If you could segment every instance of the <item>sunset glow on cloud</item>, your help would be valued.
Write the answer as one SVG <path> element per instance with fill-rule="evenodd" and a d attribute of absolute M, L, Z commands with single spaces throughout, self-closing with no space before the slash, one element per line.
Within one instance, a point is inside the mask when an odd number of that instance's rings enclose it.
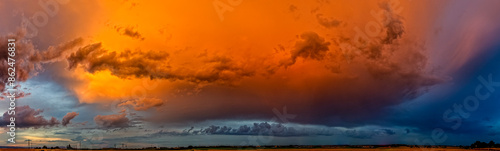
<path fill-rule="evenodd" d="M 344 0 L 290 1 L 235 0 L 165 1 L 115 1 L 53 0 L 34 2 L 26 0 L 0 2 L 1 18 L 0 56 L 5 63 L 0 64 L 0 88 L 3 92 L 0 124 L 9 125 L 7 82 L 7 39 L 16 38 L 16 75 L 18 88 L 22 93 L 17 102 L 17 145 L 1 141 L 0 146 L 17 146 L 29 139 L 37 145 L 65 146 L 81 143 L 86 147 L 110 147 L 127 142 L 130 146 L 249 145 L 299 144 L 304 145 L 369 144 L 418 144 L 427 138 L 436 144 L 453 145 L 469 144 L 476 140 L 498 140 L 498 93 L 500 74 L 498 69 L 500 21 L 498 17 L 500 1 L 391 0 L 355 1 Z M 431 139 L 435 128 L 442 129 L 448 138 L 444 141 Z M 464 101 L 469 95 L 489 94 L 478 102 Z M 248 137 L 260 136 L 267 138 L 251 142 Z M 3 129 L 0 137 L 7 139 L 7 129 Z M 459 118 L 462 125 L 454 128 Z M 469 115 L 458 112 L 457 107 Z"/>

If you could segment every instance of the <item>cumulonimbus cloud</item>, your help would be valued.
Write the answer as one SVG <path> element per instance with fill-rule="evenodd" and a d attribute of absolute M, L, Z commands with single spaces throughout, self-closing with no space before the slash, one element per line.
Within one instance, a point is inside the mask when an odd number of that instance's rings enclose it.
<path fill-rule="evenodd" d="M 104 42 L 97 42 L 81 47 L 66 58 L 69 70 L 64 72 L 72 72 L 96 74 L 100 72 L 114 76 L 113 78 L 128 82 L 139 79 L 148 79 L 158 81 L 162 88 L 172 88 L 173 93 L 191 88 L 195 89 L 187 95 L 177 95 L 161 90 L 151 90 L 145 98 L 156 98 L 168 101 L 168 105 L 164 102 L 157 100 L 144 101 L 138 98 L 114 100 L 122 102 L 120 106 L 131 106 L 134 110 L 154 112 L 159 110 L 147 110 L 151 108 L 161 109 L 161 113 L 143 119 L 153 123 L 176 123 L 211 120 L 251 118 L 258 119 L 267 119 L 275 117 L 271 109 L 287 106 L 291 112 L 299 115 L 294 121 L 298 123 L 322 124 L 331 126 L 365 120 L 377 114 L 386 107 L 398 104 L 421 95 L 427 89 L 444 81 L 442 77 L 435 76 L 429 69 L 428 55 L 425 48 L 404 32 L 406 29 L 404 20 L 387 5 L 381 4 L 381 8 L 385 15 L 385 22 L 381 23 L 380 33 L 373 37 L 360 36 L 361 40 L 354 35 L 309 29 L 305 31 L 296 31 L 297 38 L 286 44 L 280 44 L 279 53 L 270 55 L 283 55 L 275 58 L 246 56 L 246 53 L 205 53 L 198 55 L 189 54 L 188 61 L 182 63 L 171 61 L 180 58 L 178 53 L 159 48 L 149 49 L 130 49 L 116 50 L 106 47 Z M 102 127 L 126 127 L 128 119 L 124 114 L 97 116 L 94 120 Z M 313 22 L 320 27 L 322 22 L 332 26 L 336 23 L 324 18 L 334 18 L 320 15 L 320 22 Z M 339 20 L 348 27 L 338 26 L 338 29 L 351 28 L 350 21 Z M 117 124 L 105 122 L 105 118 L 120 119 Z M 88 101 L 98 97 L 85 97 L 81 102 Z M 68 84 L 68 88 L 75 90 L 74 85 Z M 352 47 L 342 47 L 348 43 Z M 198 89 L 206 85 L 208 89 Z M 245 50 L 244 46 L 236 49 Z M 119 98 L 113 97 L 107 100 Z"/>
<path fill-rule="evenodd" d="M 430 70 L 427 51 L 420 43 L 411 37 L 404 34 L 405 30 L 403 18 L 394 12 L 390 5 L 382 3 L 381 7 L 386 16 L 378 34 L 374 37 L 359 36 L 366 39 L 354 39 L 357 35 L 337 35 L 328 39 L 324 33 L 312 32 L 304 32 L 299 35 L 297 40 L 288 48 L 280 47 L 287 56 L 276 64 L 271 61 L 264 61 L 260 67 L 272 70 L 270 75 L 263 80 L 248 80 L 254 83 L 232 88 L 226 88 L 222 86 L 214 86 L 215 91 L 202 92 L 197 96 L 193 96 L 188 99 L 171 99 L 168 106 L 164 106 L 162 115 L 151 117 L 149 121 L 178 122 L 203 121 L 209 119 L 236 119 L 250 115 L 255 118 L 264 119 L 275 117 L 270 110 L 277 107 L 287 106 L 289 110 L 300 116 L 292 120 L 299 123 L 328 125 L 332 126 L 365 121 L 381 113 L 380 111 L 389 106 L 395 105 L 418 97 L 431 87 L 446 81 L 445 77 L 435 75 Z M 177 105 L 188 106 L 194 110 L 181 110 L 171 107 Z M 208 100 L 212 105 L 205 105 L 200 101 L 195 100 Z M 172 113 L 182 113 L 183 117 L 177 117 Z M 226 104 L 231 104 L 231 108 L 226 108 Z M 348 43 L 351 47 L 342 47 Z M 249 79 L 260 79 L 255 76 Z M 262 104 L 273 104 L 268 106 Z"/>

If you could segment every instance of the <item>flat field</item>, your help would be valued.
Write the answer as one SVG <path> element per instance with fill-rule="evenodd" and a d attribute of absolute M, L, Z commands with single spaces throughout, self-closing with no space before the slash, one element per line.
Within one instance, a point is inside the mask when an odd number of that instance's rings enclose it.
<path fill-rule="evenodd" d="M 498 148 L 492 149 L 494 148 L 486 149 L 471 149 L 449 148 L 432 148 L 434 149 L 426 148 L 421 148 L 423 149 L 417 148 L 377 148 L 373 149 L 353 148 L 341 148 L 337 149 L 241 149 L 248 151 L 252 150 L 265 151 L 464 151 L 481 150 L 500 151 L 500 148 Z M 75 150 L 55 149 L 0 149 L 0 151 L 54 151 L 83 151 L 81 150 Z M 238 151 L 238 149 L 189 149 L 189 151 L 201 151 L 205 150 L 216 151 Z M 128 149 L 124 151 L 161 151 L 159 150 L 128 150 Z M 119 151 L 119 149 L 115 150 L 98 150 L 97 148 L 97 151 Z"/>

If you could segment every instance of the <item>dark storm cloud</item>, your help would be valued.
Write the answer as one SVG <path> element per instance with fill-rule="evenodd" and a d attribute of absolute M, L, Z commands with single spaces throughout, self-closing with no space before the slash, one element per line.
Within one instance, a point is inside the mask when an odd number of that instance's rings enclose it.
<path fill-rule="evenodd" d="M 276 123 L 260 122 L 262 123 L 255 123 L 248 125 L 243 125 L 236 127 L 213 125 L 198 129 L 193 127 L 186 129 L 182 131 L 175 131 L 161 130 L 154 133 L 149 134 L 139 137 L 149 138 L 153 137 L 176 136 L 201 135 L 241 135 L 264 136 L 288 137 L 307 136 L 337 136 L 342 137 L 342 136 L 354 138 L 367 139 L 385 137 L 394 135 L 398 134 L 392 129 L 386 128 L 369 128 L 365 127 L 351 128 L 328 127 L 310 126 L 306 127 L 295 125 L 297 126 L 286 126 L 286 124 Z"/>
<path fill-rule="evenodd" d="M 62 125 L 65 126 L 70 123 L 70 121 L 74 118 L 80 114 L 75 112 L 74 112 L 70 112 L 68 113 L 63 117 L 62 121 Z"/>
<path fill-rule="evenodd" d="M 15 117 L 16 121 L 16 127 L 27 128 L 35 128 L 46 127 L 57 126 L 60 122 L 54 117 L 49 118 L 51 119 L 46 119 L 40 114 L 44 111 L 40 109 L 36 110 L 28 106 L 20 106 L 15 108 L 15 115 L 12 116 L 7 114 L 9 113 L 7 112 L 4 113 L 0 122 L 0 124 L 4 125 L 8 125 L 10 121 L 9 117 Z"/>

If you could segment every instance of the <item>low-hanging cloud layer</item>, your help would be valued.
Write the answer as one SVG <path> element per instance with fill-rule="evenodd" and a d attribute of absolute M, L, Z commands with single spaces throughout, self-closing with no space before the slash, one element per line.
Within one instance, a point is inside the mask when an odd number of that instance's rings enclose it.
<path fill-rule="evenodd" d="M 329 136 L 342 135 L 355 138 L 361 138 L 366 139 L 378 136 L 386 136 L 395 135 L 396 133 L 394 130 L 381 128 L 365 129 L 357 128 L 359 129 L 346 129 L 327 127 L 302 127 L 286 126 L 285 124 L 277 123 L 273 123 L 264 122 L 260 123 L 254 123 L 250 125 L 242 125 L 238 127 L 234 128 L 230 126 L 224 126 L 212 125 L 202 128 L 197 129 L 193 127 L 179 131 L 172 131 L 162 130 L 148 135 L 151 137 L 178 136 L 197 135 L 244 135 L 267 136 L 287 137 L 308 136 Z"/>

